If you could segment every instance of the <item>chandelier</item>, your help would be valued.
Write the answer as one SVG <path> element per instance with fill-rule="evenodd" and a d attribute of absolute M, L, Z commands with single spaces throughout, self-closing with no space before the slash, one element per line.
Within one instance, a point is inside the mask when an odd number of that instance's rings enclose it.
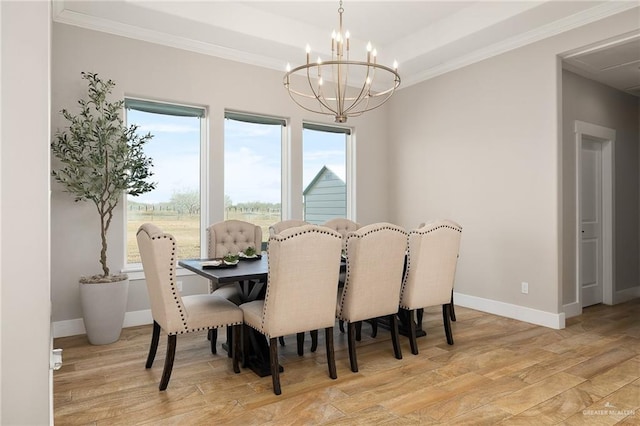
<path fill-rule="evenodd" d="M 339 30 L 332 33 L 331 48 L 331 60 L 323 61 L 319 56 L 316 62 L 310 62 L 311 50 L 308 44 L 306 48 L 306 64 L 293 68 L 288 63 L 284 81 L 284 85 L 294 102 L 307 111 L 334 116 L 336 123 L 345 123 L 348 117 L 356 117 L 367 111 L 377 108 L 386 102 L 393 94 L 400 84 L 400 77 L 397 71 L 397 61 L 392 68 L 377 63 L 377 52 L 369 42 L 366 47 L 366 61 L 354 61 L 350 59 L 350 31 L 343 32 L 343 21 L 342 16 L 344 11 L 341 0 L 338 10 L 339 16 Z"/>

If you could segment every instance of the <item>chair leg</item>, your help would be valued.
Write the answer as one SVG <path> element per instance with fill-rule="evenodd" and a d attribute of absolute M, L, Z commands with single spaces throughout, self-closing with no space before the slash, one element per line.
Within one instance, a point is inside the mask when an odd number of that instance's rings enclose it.
<path fill-rule="evenodd" d="M 372 328 L 372 330 L 371 337 L 373 338 L 377 337 L 378 325 L 378 323 L 377 318 L 374 318 L 370 320 Z"/>
<path fill-rule="evenodd" d="M 409 338 L 410 346 L 412 354 L 417 355 L 418 351 L 416 333 L 416 324 L 414 321 L 414 310 L 408 310 L 409 330 Z"/>
<path fill-rule="evenodd" d="M 356 327 L 355 323 L 349 322 L 347 326 L 348 333 L 348 347 L 350 363 L 351 369 L 353 373 L 358 372 L 357 358 L 356 356 L 355 341 Z"/>
<path fill-rule="evenodd" d="M 242 324 L 239 324 L 232 327 L 233 333 L 233 349 L 230 348 L 230 351 L 233 351 L 232 357 L 233 359 L 233 369 L 235 373 L 240 373 L 239 362 L 240 355 L 241 349 L 241 338 L 242 340 L 241 334 Z"/>
<path fill-rule="evenodd" d="M 361 335 L 362 325 L 362 321 L 359 321 L 355 323 L 355 330 L 356 332 L 355 337 L 356 341 L 361 341 Z"/>
<path fill-rule="evenodd" d="M 296 334 L 297 346 L 297 352 L 299 356 L 302 356 L 304 352 L 303 346 L 304 342 L 304 332 L 301 332 Z"/>
<path fill-rule="evenodd" d="M 281 390 L 279 376 L 278 348 L 278 338 L 271 338 L 269 343 L 270 349 L 270 366 L 273 386 L 274 394 L 279 395 L 281 394 Z"/>
<path fill-rule="evenodd" d="M 422 326 L 423 316 L 424 312 L 424 308 L 420 308 L 416 310 L 416 315 L 417 327 L 421 328 Z"/>
<path fill-rule="evenodd" d="M 311 352 L 315 352 L 317 350 L 318 340 L 318 330 L 311 330 L 310 332 L 312 344 L 311 345 Z"/>
<path fill-rule="evenodd" d="M 452 335 L 451 325 L 450 318 L 450 304 L 448 303 L 443 305 L 442 304 L 443 312 L 443 318 L 445 331 L 447 342 L 449 345 L 453 345 L 454 343 Z"/>
<path fill-rule="evenodd" d="M 340 332 L 344 333 L 345 331 L 344 326 L 344 322 L 343 320 L 339 320 L 339 328 Z"/>
<path fill-rule="evenodd" d="M 282 335 L 280 338 L 279 336 L 279 341 L 281 346 L 286 346 L 285 343 L 284 337 Z"/>
<path fill-rule="evenodd" d="M 398 323 L 398 319 L 396 314 L 390 314 L 389 318 L 391 325 L 391 330 L 393 346 L 394 352 L 396 359 L 402 359 L 402 355 L 401 350 L 399 339 Z"/>
<path fill-rule="evenodd" d="M 216 355 L 217 351 L 216 347 L 217 339 L 217 329 L 215 328 L 213 329 L 209 329 L 208 333 L 209 341 L 210 339 L 211 353 Z"/>
<path fill-rule="evenodd" d="M 151 343 L 148 356 L 146 363 L 145 368 L 151 368 L 156 354 L 159 341 L 160 332 L 161 328 L 158 323 L 154 320 L 153 326 Z"/>
<path fill-rule="evenodd" d="M 227 326 L 227 356 L 232 359 L 232 348 L 234 343 L 233 341 L 233 337 L 232 326 Z"/>
<path fill-rule="evenodd" d="M 164 391 L 167 387 L 171 376 L 173 364 L 175 356 L 175 352 L 177 339 L 177 335 L 169 335 L 167 343 L 167 349 L 164 368 L 159 388 L 160 391 Z"/>
<path fill-rule="evenodd" d="M 325 328 L 326 354 L 330 379 L 337 379 L 337 371 L 335 361 L 334 347 L 333 336 L 333 327 Z M 317 330 L 316 332 L 316 340 L 317 338 Z"/>
<path fill-rule="evenodd" d="M 454 305 L 453 294 L 453 288 L 451 292 L 450 311 L 450 319 L 455 322 L 456 320 Z"/>

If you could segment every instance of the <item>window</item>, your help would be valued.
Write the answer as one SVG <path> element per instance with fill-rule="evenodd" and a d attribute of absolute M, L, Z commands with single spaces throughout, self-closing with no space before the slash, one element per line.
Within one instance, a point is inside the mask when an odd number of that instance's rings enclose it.
<path fill-rule="evenodd" d="M 224 220 L 232 219 L 243 220 L 261 226 L 263 233 L 263 241 L 267 241 L 269 236 L 268 226 L 281 220 L 282 202 L 282 147 L 284 142 L 286 121 L 282 119 L 231 112 L 225 112 L 224 147 L 225 156 L 224 161 Z"/>
<path fill-rule="evenodd" d="M 201 206 L 207 206 L 202 197 L 201 184 L 201 155 L 206 134 L 204 124 L 205 110 L 201 108 L 126 98 L 125 103 L 127 124 L 138 124 L 138 132 L 142 134 L 151 133 L 154 137 L 145 146 L 145 152 L 152 158 L 154 174 L 151 179 L 158 184 L 156 189 L 148 193 L 135 197 L 127 195 L 126 202 L 126 265 L 141 263 L 136 238 L 136 232 L 140 225 L 147 222 L 153 223 L 177 239 L 179 258 L 199 258 L 201 254 L 202 215 Z"/>
<path fill-rule="evenodd" d="M 321 224 L 333 218 L 350 218 L 349 206 L 348 165 L 347 156 L 351 130 L 346 128 L 303 123 L 303 181 L 304 221 L 316 224 Z"/>

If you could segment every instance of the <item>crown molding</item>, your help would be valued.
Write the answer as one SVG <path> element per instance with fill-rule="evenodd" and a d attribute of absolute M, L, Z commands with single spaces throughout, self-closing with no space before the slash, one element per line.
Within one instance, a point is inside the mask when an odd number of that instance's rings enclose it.
<path fill-rule="evenodd" d="M 53 0 L 52 14 L 54 22 L 71 25 L 180 49 L 253 65 L 282 72 L 282 61 L 210 43 L 126 24 L 65 9 L 63 0 Z M 416 73 L 403 76 L 403 83 L 398 91 L 443 74 L 524 46 L 622 12 L 639 7 L 635 1 L 611 1 L 548 24 L 518 36 L 513 37 Z"/>
<path fill-rule="evenodd" d="M 400 90 L 446 73 L 527 45 L 562 33 L 628 10 L 639 7 L 637 2 L 608 2 L 540 27 L 536 29 L 475 51 L 421 72 L 403 78 L 403 86 Z"/>

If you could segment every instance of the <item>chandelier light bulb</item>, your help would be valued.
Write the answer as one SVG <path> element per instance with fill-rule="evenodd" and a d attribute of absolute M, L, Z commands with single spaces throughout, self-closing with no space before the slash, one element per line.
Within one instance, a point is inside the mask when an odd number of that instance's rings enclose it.
<path fill-rule="evenodd" d="M 398 68 L 398 64 L 397 60 L 394 60 L 393 65 L 393 69 L 397 71 Z"/>
<path fill-rule="evenodd" d="M 372 47 L 371 42 L 368 42 L 366 46 L 366 48 L 367 52 L 371 52 L 372 51 Z"/>
<path fill-rule="evenodd" d="M 287 63 L 286 66 L 286 72 L 290 72 L 291 71 L 291 67 L 290 63 Z"/>
<path fill-rule="evenodd" d="M 305 50 L 308 55 L 311 51 L 310 45 L 308 44 L 306 44 Z"/>

